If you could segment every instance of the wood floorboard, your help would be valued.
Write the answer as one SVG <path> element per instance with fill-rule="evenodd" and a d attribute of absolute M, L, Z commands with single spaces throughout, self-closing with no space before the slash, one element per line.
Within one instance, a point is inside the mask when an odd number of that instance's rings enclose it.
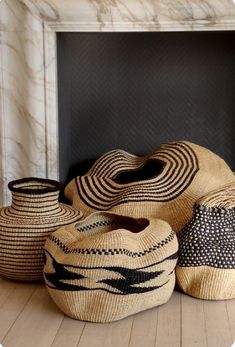
<path fill-rule="evenodd" d="M 233 343 L 233 339 L 231 333 L 229 321 L 227 312 L 226 303 L 225 301 L 203 301 L 204 308 L 205 320 L 206 331 L 207 343 L 208 347 L 226 347 L 226 346 L 230 347 Z"/>
<path fill-rule="evenodd" d="M 235 300 L 221 301 L 206 301 L 195 299 L 176 291 L 173 294 L 169 302 L 159 307 L 148 310 L 116 322 L 101 324 L 77 321 L 65 316 L 56 306 L 49 296 L 43 284 L 27 284 L 10 281 L 0 278 L 0 342 L 3 347 L 193 347 L 231 347 L 235 339 Z"/>
<path fill-rule="evenodd" d="M 133 322 L 133 316 L 130 316 L 126 318 L 115 322 L 109 323 L 107 329 L 105 339 L 103 346 L 104 347 L 111 347 L 109 346 L 116 347 L 128 347 L 132 330 Z"/>
<path fill-rule="evenodd" d="M 7 280 L 0 277 L 0 307 L 4 304 L 7 299 L 11 294 L 17 286 L 17 283 L 12 281 Z"/>
<path fill-rule="evenodd" d="M 182 294 L 181 301 L 181 305 L 182 319 L 181 323 L 182 329 L 181 327 L 182 333 L 182 347 L 189 347 L 194 346 L 207 347 L 206 327 L 205 325 L 204 304 L 203 300 L 196 299 L 186 295 Z"/>
<path fill-rule="evenodd" d="M 81 338 L 78 344 L 78 347 L 103 347 L 108 329 L 109 324 L 95 323 L 86 323 L 85 327 L 82 334 Z"/>
<path fill-rule="evenodd" d="M 158 308 L 154 308 L 137 314 L 134 317 L 131 336 L 130 337 L 129 347 L 155 347 L 156 335 L 157 324 L 158 316 Z"/>
<path fill-rule="evenodd" d="M 18 318 L 22 311 L 24 310 L 25 306 L 36 289 L 36 285 L 32 285 L 20 283 L 11 282 L 15 284 L 13 286 L 9 282 L 9 291 L 8 295 L 6 295 L 4 303 L 1 304 L 0 311 L 0 341 L 2 341 Z M 4 293 L 7 287 L 5 282 L 4 287 Z M 0 288 L 0 293 L 2 290 L 2 285 Z"/>
<path fill-rule="evenodd" d="M 231 334 L 231 336 L 234 341 L 234 347 L 235 345 L 235 300 L 230 300 L 226 302 L 226 306 L 228 317 L 229 323 Z"/>
<path fill-rule="evenodd" d="M 51 346 L 52 343 L 63 319 L 63 315 L 51 300 L 47 293 L 46 288 L 42 285 L 38 285 L 38 287 L 30 299 L 4 339 L 3 339 L 2 343 L 4 347 L 44 347 Z"/>
<path fill-rule="evenodd" d="M 180 332 L 181 322 L 181 295 L 179 292 L 175 291 L 173 296 L 171 298 L 166 304 L 159 307 L 158 310 L 158 316 L 156 336 L 156 346 L 167 347 L 172 347 L 170 346 L 179 347 L 181 342 L 180 340 L 181 338 Z"/>
<path fill-rule="evenodd" d="M 85 326 L 85 322 L 80 321 L 72 319 L 68 317 L 64 316 L 63 320 L 59 328 L 51 347 L 77 347 L 77 346 L 79 342 Z"/>

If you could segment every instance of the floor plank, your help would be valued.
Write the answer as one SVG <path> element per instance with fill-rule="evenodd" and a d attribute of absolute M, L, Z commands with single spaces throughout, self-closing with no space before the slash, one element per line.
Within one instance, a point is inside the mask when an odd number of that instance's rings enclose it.
<path fill-rule="evenodd" d="M 79 342 L 85 326 L 85 322 L 80 321 L 72 319 L 68 317 L 64 316 L 62 323 L 52 344 L 51 347 L 77 347 L 77 346 Z"/>
<path fill-rule="evenodd" d="M 5 347 L 126 347 L 190 347 L 194 346 L 203 347 L 231 347 L 235 337 L 235 300 L 221 301 L 210 301 L 194 299 L 179 292 L 175 291 L 167 304 L 148 310 L 113 323 L 100 324 L 77 321 L 65 316 L 56 306 L 49 296 L 43 284 L 28 284 L 9 281 L 0 277 L 0 342 Z"/>
<path fill-rule="evenodd" d="M 181 342 L 180 330 L 181 324 L 181 294 L 175 291 L 169 301 L 165 304 L 159 307 L 158 312 L 157 330 L 156 339 L 156 346 L 167 347 L 172 347 L 172 346 L 176 347 L 180 346 Z"/>
<path fill-rule="evenodd" d="M 85 327 L 81 336 L 81 338 L 77 347 L 103 347 L 105 340 L 109 324 L 105 323 L 86 323 Z"/>
<path fill-rule="evenodd" d="M 226 306 L 228 317 L 229 323 L 231 335 L 235 343 L 235 300 L 229 300 L 226 302 Z"/>
<path fill-rule="evenodd" d="M 17 287 L 17 283 L 6 279 L 1 277 L 0 278 L 0 308 L 3 305 L 12 292 Z"/>
<path fill-rule="evenodd" d="M 113 322 L 109 324 L 108 325 L 106 333 L 104 342 L 103 347 L 111 347 L 109 346 L 116 347 L 128 347 L 130 339 L 133 322 L 133 316 L 129 316 L 129 317 L 123 319 L 116 322 Z"/>
<path fill-rule="evenodd" d="M 0 341 L 2 341 L 22 311 L 37 287 L 37 285 L 12 282 L 12 284 L 2 281 L 1 282 L 1 290 L 0 288 L 1 296 L 2 300 L 5 296 L 5 301 L 1 303 L 0 310 Z M 1 294 L 3 289 L 3 292 L 6 294 Z M 6 292 L 8 289 L 8 293 Z"/>
<path fill-rule="evenodd" d="M 43 347 L 51 346 L 52 343 L 63 319 L 63 315 L 51 300 L 44 286 L 39 284 L 38 287 L 26 305 L 24 309 L 4 339 L 2 343 L 4 347 Z"/>
<path fill-rule="evenodd" d="M 204 308 L 204 304 L 203 300 L 196 299 L 192 297 L 182 294 L 181 302 L 182 302 L 182 347 L 191 347 L 193 346 L 206 347 L 207 345 L 206 329 L 205 322 Z"/>
<path fill-rule="evenodd" d="M 232 345 L 233 341 L 231 334 L 228 316 L 227 312 L 226 301 L 203 301 L 205 318 L 206 331 L 207 343 L 208 347 L 229 347 Z"/>
<path fill-rule="evenodd" d="M 155 347 L 156 334 L 158 315 L 158 308 L 155 308 L 139 313 L 134 316 L 133 324 L 131 333 L 129 347 Z"/>

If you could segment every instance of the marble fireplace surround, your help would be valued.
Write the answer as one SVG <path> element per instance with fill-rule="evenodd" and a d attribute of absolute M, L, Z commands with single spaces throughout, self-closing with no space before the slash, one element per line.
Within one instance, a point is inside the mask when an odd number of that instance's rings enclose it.
<path fill-rule="evenodd" d="M 98 31 L 178 31 L 235 30 L 235 3 L 231 0 L 96 0 L 1 0 L 0 5 L 0 71 L 0 139 L 0 204 L 8 204 L 10 196 L 7 187 L 7 182 L 13 179 L 29 176 L 45 177 L 58 179 L 58 131 L 56 55 L 56 32 L 62 31 L 83 32 Z"/>

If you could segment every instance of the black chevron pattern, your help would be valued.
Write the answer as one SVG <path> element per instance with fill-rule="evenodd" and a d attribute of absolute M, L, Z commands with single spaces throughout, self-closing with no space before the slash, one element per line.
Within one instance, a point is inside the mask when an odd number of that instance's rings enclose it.
<path fill-rule="evenodd" d="M 165 261 L 175 261 L 177 257 L 177 253 L 171 255 L 161 261 L 143 268 L 135 269 L 114 266 L 94 267 L 81 267 L 62 264 L 58 263 L 50 253 L 47 250 L 45 259 L 46 265 L 51 263 L 50 272 L 44 270 L 44 278 L 48 287 L 59 290 L 76 291 L 101 290 L 117 295 L 139 294 L 155 290 L 165 285 L 170 280 L 171 272 L 167 275 L 166 270 L 149 271 L 147 270 Z M 101 270 L 107 270 L 107 277 L 110 271 L 110 278 L 105 278 L 99 279 L 95 282 L 96 287 L 88 288 L 79 281 L 85 279 L 89 279 L 89 275 L 93 275 L 95 270 L 97 279 Z M 140 286 L 139 285 L 149 281 L 159 279 L 159 283 L 154 282 L 154 285 Z M 82 275 L 80 272 L 86 270 L 86 276 Z M 165 275 L 162 282 L 161 275 Z"/>
<path fill-rule="evenodd" d="M 164 271 L 146 272 L 140 270 L 123 268 L 119 267 L 113 267 L 111 268 L 104 268 L 108 270 L 119 273 L 125 278 L 123 279 L 106 279 L 98 281 L 99 283 L 103 283 L 107 284 L 112 287 L 117 289 L 121 292 L 125 294 L 136 293 L 134 294 L 141 293 L 151 291 L 158 288 L 160 286 L 142 287 L 132 287 L 136 284 L 144 283 L 161 275 Z"/>

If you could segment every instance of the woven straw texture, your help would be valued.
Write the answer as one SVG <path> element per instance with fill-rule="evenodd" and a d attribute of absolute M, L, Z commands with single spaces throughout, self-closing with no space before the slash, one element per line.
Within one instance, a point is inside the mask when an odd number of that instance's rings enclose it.
<path fill-rule="evenodd" d="M 218 300 L 235 298 L 235 184 L 233 183 L 212 192 L 199 200 L 195 205 L 192 219 L 183 229 L 179 234 L 179 258 L 176 272 L 178 284 L 185 293 L 198 298 L 207 299 L 214 299 Z"/>
<path fill-rule="evenodd" d="M 61 226 L 75 222 L 81 218 L 82 214 L 78 211 L 67 205 L 58 203 L 59 192 L 60 186 L 58 182 L 50 180 L 35 178 L 27 178 L 10 182 L 9 187 L 12 192 L 12 202 L 11 206 L 5 207 L 0 210 L 0 275 L 4 276 L 11 279 L 25 281 L 32 281 L 43 280 L 43 266 L 44 262 L 43 255 L 43 249 L 47 236 Z"/>
<path fill-rule="evenodd" d="M 225 162 L 215 154 L 208 150 L 191 142 L 178 142 L 165 144 L 146 157 L 139 157 L 120 150 L 113 150 L 100 157 L 86 175 L 76 177 L 65 187 L 65 194 L 68 199 L 73 202 L 73 206 L 82 211 L 85 217 L 96 210 L 109 210 L 121 214 L 136 217 L 153 217 L 162 219 L 168 222 L 177 233 L 192 217 L 193 204 L 197 199 L 210 191 L 234 180 L 234 175 Z"/>
<path fill-rule="evenodd" d="M 64 313 L 73 318 L 87 321 L 102 322 L 108 322 L 117 320 L 138 312 L 164 303 L 169 299 L 173 291 L 175 282 L 175 267 L 177 260 L 178 242 L 175 234 L 166 222 L 155 219 L 135 219 L 104 212 L 96 212 L 81 222 L 59 229 L 50 236 L 45 245 L 46 263 L 44 269 L 44 278 L 51 297 Z"/>

